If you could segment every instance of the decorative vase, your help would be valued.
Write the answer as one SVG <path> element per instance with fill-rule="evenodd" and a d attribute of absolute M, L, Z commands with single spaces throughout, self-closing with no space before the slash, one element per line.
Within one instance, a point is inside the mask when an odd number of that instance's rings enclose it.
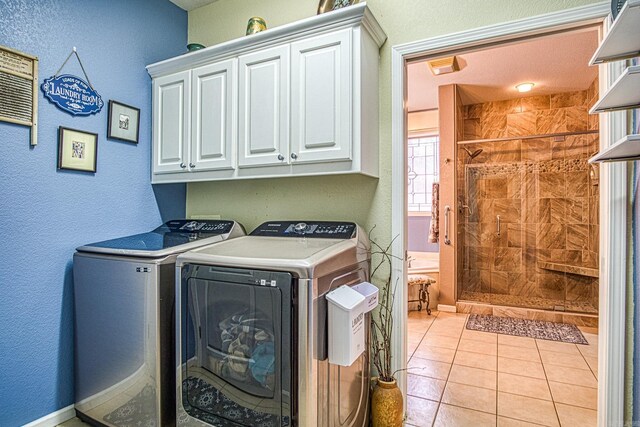
<path fill-rule="evenodd" d="M 359 0 L 334 0 L 333 10 L 335 10 L 339 9 L 359 3 Z"/>
<path fill-rule="evenodd" d="M 187 45 L 187 48 L 189 52 L 190 52 L 198 50 L 205 48 L 205 46 L 201 44 L 197 43 L 191 43 Z"/>
<path fill-rule="evenodd" d="M 403 423 L 403 397 L 395 379 L 389 382 L 378 379 L 376 385 L 373 390 L 371 402 L 371 415 L 373 427 L 402 427 Z"/>
<path fill-rule="evenodd" d="M 259 17 L 253 17 L 249 19 L 246 32 L 246 35 L 251 35 L 263 31 L 267 29 L 266 21 L 263 18 Z"/>
<path fill-rule="evenodd" d="M 320 0 L 317 12 L 317 14 L 320 14 L 333 10 L 334 2 L 334 0 Z"/>

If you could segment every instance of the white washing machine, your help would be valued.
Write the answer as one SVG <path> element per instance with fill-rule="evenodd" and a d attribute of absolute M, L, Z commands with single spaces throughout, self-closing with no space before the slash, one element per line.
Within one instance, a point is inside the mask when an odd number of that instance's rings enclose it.
<path fill-rule="evenodd" d="M 368 426 L 369 354 L 368 349 L 349 367 L 330 364 L 328 358 L 326 293 L 342 285 L 354 285 L 368 280 L 370 269 L 370 245 L 366 232 L 351 222 L 274 221 L 262 224 L 249 235 L 181 254 L 177 260 L 176 300 L 177 414 L 179 426 L 292 426 L 311 427 Z M 367 313 L 365 321 L 367 338 L 369 321 Z"/>
<path fill-rule="evenodd" d="M 92 424 L 112 426 L 138 425 L 143 426 L 175 426 L 174 296 L 175 292 L 175 261 L 178 254 L 184 251 L 246 235 L 241 225 L 233 221 L 212 221 L 174 220 L 166 223 L 150 232 L 91 244 L 79 247 L 74 255 L 75 355 L 75 408 L 79 417 Z"/>

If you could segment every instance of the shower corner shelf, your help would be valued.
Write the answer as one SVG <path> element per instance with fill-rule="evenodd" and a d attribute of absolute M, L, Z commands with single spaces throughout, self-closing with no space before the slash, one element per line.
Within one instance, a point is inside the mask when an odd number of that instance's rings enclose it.
<path fill-rule="evenodd" d="M 640 107 L 640 65 L 634 65 L 626 68 L 622 75 L 620 75 L 612 85 L 591 109 L 589 113 L 593 114 L 611 111 L 630 109 Z"/>
<path fill-rule="evenodd" d="M 594 54 L 589 64 L 593 65 L 630 58 L 636 56 L 640 56 L 640 27 L 637 22 L 640 22 L 640 0 L 628 0 L 611 26 L 609 31 Z"/>
<path fill-rule="evenodd" d="M 596 268 L 591 268 L 580 266 L 576 266 L 565 264 L 556 263 L 548 262 L 539 262 L 538 267 L 542 269 L 561 272 L 590 277 L 597 278 L 599 277 L 599 270 Z"/>
<path fill-rule="evenodd" d="M 589 163 L 612 162 L 634 160 L 640 159 L 640 135 L 627 135 L 608 147 L 589 159 Z"/>

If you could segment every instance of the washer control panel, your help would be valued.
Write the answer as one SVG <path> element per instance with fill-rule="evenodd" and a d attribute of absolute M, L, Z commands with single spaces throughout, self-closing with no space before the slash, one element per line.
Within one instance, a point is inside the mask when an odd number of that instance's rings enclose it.
<path fill-rule="evenodd" d="M 294 237 L 318 238 L 349 239 L 355 237 L 356 228 L 356 224 L 351 222 L 306 221 L 274 221 L 264 223 L 255 229 L 250 235 L 255 236 Z"/>
<path fill-rule="evenodd" d="M 175 220 L 169 221 L 159 228 L 168 227 L 170 232 L 187 233 L 197 233 L 220 234 L 225 234 L 231 231 L 233 225 L 233 221 L 221 220 L 194 220 L 183 219 L 179 220 Z"/>

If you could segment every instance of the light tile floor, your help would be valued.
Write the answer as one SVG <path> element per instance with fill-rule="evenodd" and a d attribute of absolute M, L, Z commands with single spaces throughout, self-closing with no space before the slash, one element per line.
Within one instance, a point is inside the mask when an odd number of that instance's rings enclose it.
<path fill-rule="evenodd" d="M 408 386 L 406 426 L 462 426 L 574 426 L 585 427 L 597 425 L 597 332 L 591 328 L 580 328 L 590 345 L 579 345 L 468 330 L 465 327 L 468 315 L 434 311 L 430 317 L 424 312 L 412 311 L 408 319 Z"/>
<path fill-rule="evenodd" d="M 424 312 L 412 311 L 408 319 L 408 367 L 407 426 L 425 427 L 430 426 L 460 427 L 493 426 L 503 427 L 518 426 L 572 426 L 581 427 L 596 426 L 597 374 L 597 334 L 591 328 L 581 328 L 590 345 L 577 345 L 466 330 L 467 315 L 434 311 L 430 317 Z M 61 425 L 65 427 L 78 427 L 87 425 L 76 418 Z"/>

